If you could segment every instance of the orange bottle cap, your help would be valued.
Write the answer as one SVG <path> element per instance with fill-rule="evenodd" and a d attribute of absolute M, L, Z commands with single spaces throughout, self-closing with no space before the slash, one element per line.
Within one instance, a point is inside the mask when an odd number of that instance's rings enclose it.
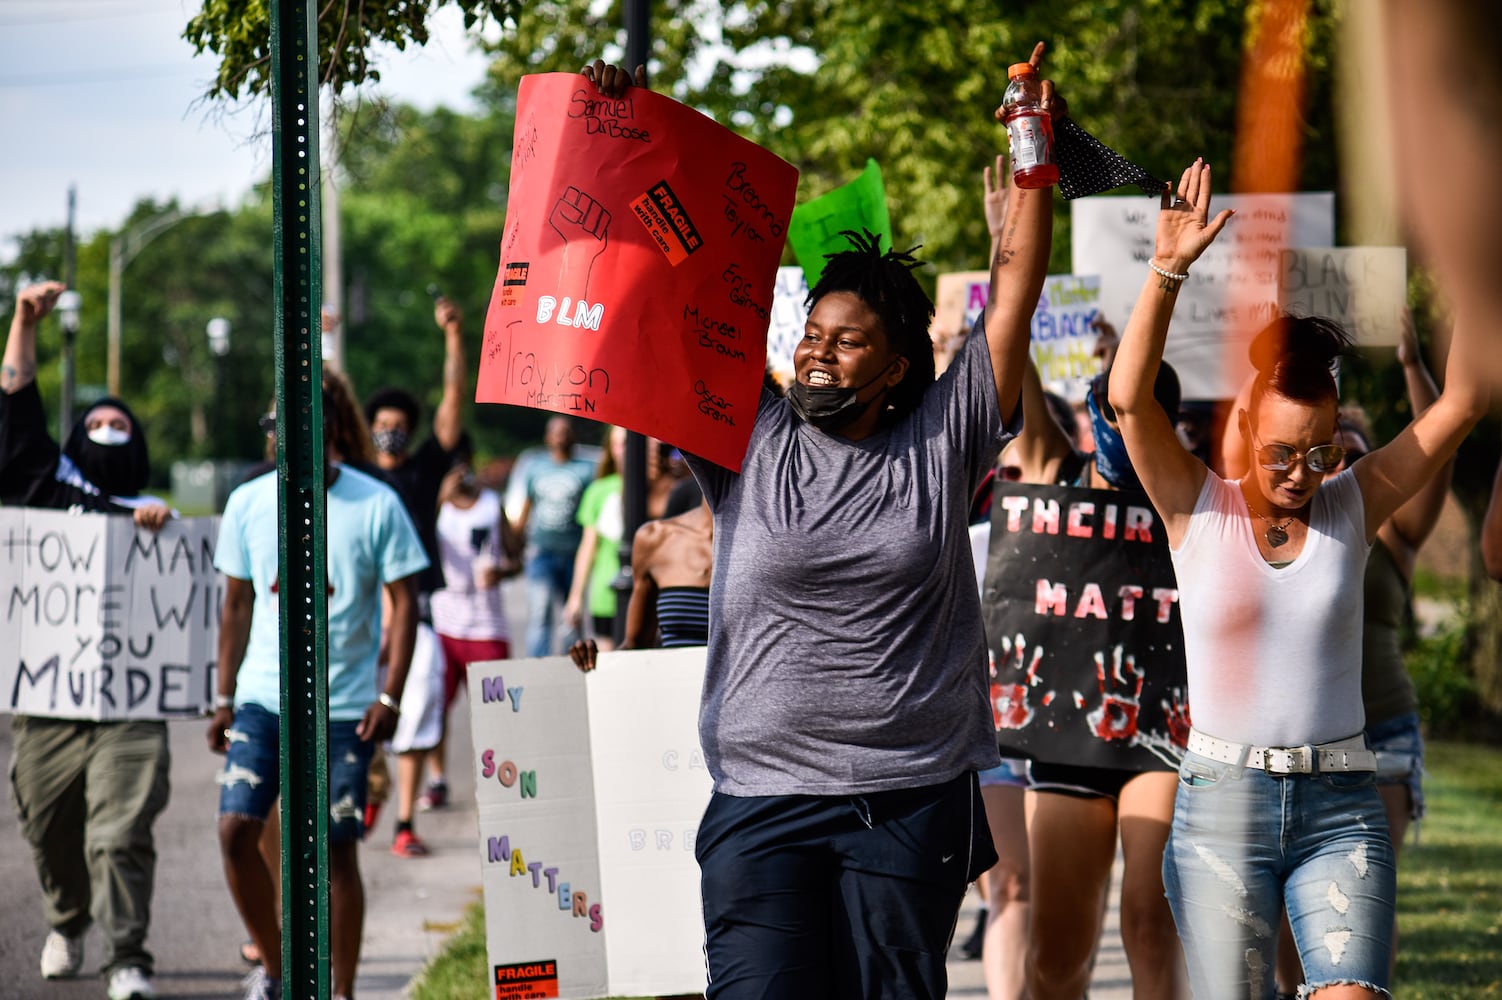
<path fill-rule="evenodd" d="M 1036 68 L 1029 62 L 1022 62 L 1010 65 L 1008 69 L 1008 79 L 1014 79 L 1020 76 L 1027 75 L 1036 75 Z"/>

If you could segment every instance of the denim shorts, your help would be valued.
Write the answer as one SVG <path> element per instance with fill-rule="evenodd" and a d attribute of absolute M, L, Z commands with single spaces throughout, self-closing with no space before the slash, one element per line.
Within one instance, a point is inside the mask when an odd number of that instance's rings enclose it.
<path fill-rule="evenodd" d="M 237 707 L 231 727 L 225 765 L 217 780 L 221 787 L 219 816 L 238 816 L 265 821 L 279 794 L 279 716 L 257 705 L 248 704 Z M 356 737 L 357 721 L 330 721 L 328 725 L 329 793 L 329 839 L 332 844 L 361 840 L 367 793 L 367 778 L 374 745 Z"/>
<path fill-rule="evenodd" d="M 978 772 L 978 779 L 981 787 L 1007 787 L 1028 788 L 1030 783 L 1028 761 L 1021 759 L 1003 757 L 998 766 Z"/>
<path fill-rule="evenodd" d="M 1342 983 L 1363 985 L 1387 994 L 1396 890 L 1395 859 L 1373 772 L 1336 772 L 1280 776 L 1216 761 L 1191 752 L 1181 764 L 1171 832 L 1164 854 L 1164 884 L 1183 946 L 1194 996 L 1273 998 L 1273 963 L 1281 910 L 1286 909 L 1310 990 Z"/>
<path fill-rule="evenodd" d="M 1376 778 L 1378 785 L 1404 785 L 1409 789 L 1410 803 L 1410 820 L 1418 821 L 1426 814 L 1422 783 L 1424 772 L 1424 745 L 1420 730 L 1420 721 L 1417 713 L 1407 713 L 1370 726 L 1366 730 L 1368 745 L 1377 753 L 1377 771 Z"/>

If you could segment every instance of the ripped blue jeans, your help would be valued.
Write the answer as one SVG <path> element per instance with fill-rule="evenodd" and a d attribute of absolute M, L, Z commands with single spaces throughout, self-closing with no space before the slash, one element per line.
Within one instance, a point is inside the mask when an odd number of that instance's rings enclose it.
<path fill-rule="evenodd" d="M 1306 975 L 1301 997 L 1322 987 L 1343 983 L 1364 985 L 1386 995 L 1396 890 L 1395 864 L 1383 808 L 1372 772 L 1274 775 L 1188 753 L 1180 768 L 1172 828 L 1164 854 L 1163 881 L 1183 946 L 1194 996 L 1203 1000 L 1272 1000 L 1275 994 L 1273 967 L 1280 908 L 1286 907 Z"/>
<path fill-rule="evenodd" d="M 219 816 L 232 815 L 259 820 L 266 819 L 280 792 L 279 716 L 256 704 L 238 705 L 229 732 L 229 743 L 224 769 L 217 778 L 220 788 Z M 360 740 L 355 733 L 359 721 L 329 721 L 328 726 L 329 793 L 330 813 L 328 831 L 330 843 L 354 842 L 362 839 L 369 769 L 375 744 Z"/>

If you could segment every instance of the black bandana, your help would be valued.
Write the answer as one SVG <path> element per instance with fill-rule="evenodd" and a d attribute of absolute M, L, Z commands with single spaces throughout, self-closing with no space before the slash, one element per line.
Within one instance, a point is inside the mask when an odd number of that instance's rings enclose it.
<path fill-rule="evenodd" d="M 94 402 L 76 421 L 62 449 L 63 453 L 77 466 L 83 477 L 107 496 L 132 497 L 140 494 L 148 483 L 150 464 L 144 433 L 138 420 L 123 402 L 113 397 L 104 397 Z M 129 420 L 131 438 L 125 444 L 109 446 L 97 444 L 88 438 L 85 425 L 91 411 L 106 405 L 120 409 Z"/>
<path fill-rule="evenodd" d="M 1060 174 L 1060 191 L 1066 200 L 1089 196 L 1130 184 L 1137 185 L 1145 194 L 1160 195 L 1167 186 L 1166 182 L 1154 177 L 1101 142 L 1068 117 L 1054 122 L 1055 136 L 1054 151 Z"/>

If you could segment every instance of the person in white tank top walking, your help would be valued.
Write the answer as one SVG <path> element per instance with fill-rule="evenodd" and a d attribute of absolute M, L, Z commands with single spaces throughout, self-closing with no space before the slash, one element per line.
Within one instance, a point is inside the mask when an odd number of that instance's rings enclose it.
<path fill-rule="evenodd" d="M 1108 392 L 1132 461 L 1166 529 L 1181 595 L 1192 731 L 1179 777 L 1172 831 L 1165 853 L 1164 878 L 1196 997 L 1271 1000 L 1274 994 L 1273 958 L 1280 907 L 1286 909 L 1306 974 L 1305 994 L 1325 1000 L 1387 997 L 1396 870 L 1375 778 L 1375 757 L 1364 739 L 1361 688 L 1363 576 L 1368 552 L 1378 527 L 1439 470 L 1487 407 L 1466 316 L 1456 323 L 1443 394 L 1393 441 L 1337 473 L 1345 450 L 1336 440 L 1338 392 L 1330 366 L 1350 341 L 1338 324 L 1318 318 L 1280 317 L 1251 346 L 1257 375 L 1247 406 L 1235 415 L 1253 463 L 1241 481 L 1224 480 L 1179 445 L 1173 426 L 1151 393 L 1180 284 L 1233 213 L 1209 216 L 1211 169 L 1199 160 L 1183 173 L 1176 196 L 1165 190 L 1150 270 L 1116 356 Z"/>

